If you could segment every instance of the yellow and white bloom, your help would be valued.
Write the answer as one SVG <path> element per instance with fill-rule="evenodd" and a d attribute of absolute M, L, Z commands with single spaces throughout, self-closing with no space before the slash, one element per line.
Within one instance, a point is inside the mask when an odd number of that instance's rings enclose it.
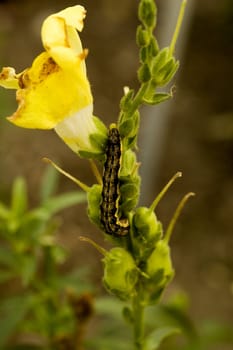
<path fill-rule="evenodd" d="M 18 104 L 18 109 L 7 119 L 16 125 L 25 128 L 54 129 L 57 133 L 72 150 L 80 154 L 85 153 L 96 154 L 101 153 L 106 139 L 106 129 L 102 123 L 93 115 L 93 98 L 91 92 L 90 85 L 86 73 L 85 59 L 87 55 L 87 50 L 83 50 L 81 42 L 77 31 L 82 31 L 83 27 L 83 21 L 86 15 L 84 7 L 77 5 L 61 11 L 46 18 L 42 26 L 41 35 L 42 41 L 45 51 L 35 58 L 31 67 L 16 75 L 14 68 L 8 67 L 3 68 L 0 74 L 0 85 L 6 88 L 17 89 L 16 93 L 16 97 Z"/>

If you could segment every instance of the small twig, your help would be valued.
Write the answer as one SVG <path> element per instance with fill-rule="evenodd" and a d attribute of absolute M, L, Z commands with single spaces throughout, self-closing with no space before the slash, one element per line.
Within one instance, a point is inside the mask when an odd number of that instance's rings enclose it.
<path fill-rule="evenodd" d="M 180 215 L 183 208 L 189 198 L 195 195 L 195 193 L 191 192 L 189 192 L 184 196 L 178 205 L 172 218 L 168 226 L 164 236 L 164 240 L 168 243 L 170 239 L 171 235 L 177 220 Z"/>
<path fill-rule="evenodd" d="M 51 160 L 45 157 L 42 159 L 47 163 L 51 164 L 52 166 L 62 174 L 71 180 L 75 183 L 83 190 L 86 192 L 89 192 L 91 188 L 76 178 L 74 177 L 70 174 L 65 171 L 61 168 L 55 163 Z"/>
<path fill-rule="evenodd" d="M 101 186 L 102 184 L 102 177 L 94 161 L 92 160 L 93 159 L 89 160 L 92 171 L 97 181 Z"/>
<path fill-rule="evenodd" d="M 166 193 L 170 187 L 174 182 L 177 178 L 182 177 L 182 172 L 177 172 L 169 181 L 161 191 L 156 197 L 152 204 L 150 208 L 153 212 L 154 211 L 156 207 L 162 198 Z"/>

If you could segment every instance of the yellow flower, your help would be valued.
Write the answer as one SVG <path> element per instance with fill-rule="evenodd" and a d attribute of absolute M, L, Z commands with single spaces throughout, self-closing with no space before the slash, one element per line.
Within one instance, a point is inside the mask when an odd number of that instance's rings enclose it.
<path fill-rule="evenodd" d="M 14 68 L 5 67 L 0 74 L 0 85 L 6 88 L 17 89 L 16 96 L 18 103 L 18 109 L 7 119 L 16 125 L 25 128 L 54 129 L 57 133 L 68 145 L 72 149 L 78 153 L 84 152 L 95 153 L 101 153 L 106 137 L 106 131 L 104 126 L 97 118 L 93 116 L 93 100 L 89 82 L 86 75 L 85 59 L 87 55 L 87 50 L 83 50 L 82 45 L 77 30 L 82 32 L 83 26 L 83 21 L 86 15 L 84 7 L 77 5 L 63 10 L 46 18 L 42 26 L 41 35 L 42 41 L 45 51 L 35 58 L 31 67 L 16 75 Z M 93 145 L 93 139 L 98 140 Z"/>

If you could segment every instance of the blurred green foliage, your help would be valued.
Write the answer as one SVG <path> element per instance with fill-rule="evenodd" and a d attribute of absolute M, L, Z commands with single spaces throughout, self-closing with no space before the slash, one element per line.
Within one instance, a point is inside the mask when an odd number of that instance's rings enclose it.
<path fill-rule="evenodd" d="M 172 294 L 166 302 L 149 307 L 146 312 L 146 324 L 148 331 L 154 330 L 150 335 L 149 340 L 150 344 L 154 349 L 169 350 L 203 350 L 232 349 L 233 341 L 233 334 L 231 325 L 222 323 L 219 321 L 211 319 L 206 319 L 196 324 L 190 316 L 188 295 L 182 291 L 177 291 Z M 126 327 L 122 326 L 122 306 L 124 309 L 124 303 L 111 297 L 99 298 L 95 304 L 97 314 L 102 316 L 102 320 L 101 329 L 98 329 L 98 334 L 94 336 L 94 340 L 87 342 L 91 350 L 132 350 L 132 336 Z M 127 312 L 125 307 L 124 315 L 127 322 Z"/>
<path fill-rule="evenodd" d="M 56 233 L 59 223 L 55 215 L 61 210 L 85 201 L 86 197 L 84 193 L 77 191 L 54 195 L 56 188 L 58 177 L 57 173 L 52 167 L 48 167 L 45 173 L 38 191 L 39 205 L 33 209 L 29 208 L 26 182 L 21 176 L 13 182 L 10 205 L 0 202 L 0 297 L 0 349 L 11 349 L 31 349 L 33 344 L 37 344 L 37 348 L 50 349 L 59 349 L 59 342 L 61 337 L 72 338 L 77 331 L 77 314 L 75 308 L 81 296 L 86 292 L 91 290 L 91 286 L 86 280 L 86 271 L 82 269 L 72 271 L 64 275 L 59 272 L 59 266 L 66 261 L 67 253 L 56 241 Z"/>

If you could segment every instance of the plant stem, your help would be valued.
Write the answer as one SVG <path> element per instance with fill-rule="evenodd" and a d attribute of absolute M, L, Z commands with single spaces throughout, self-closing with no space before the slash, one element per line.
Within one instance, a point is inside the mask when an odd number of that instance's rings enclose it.
<path fill-rule="evenodd" d="M 171 56 L 173 55 L 175 50 L 175 46 L 177 41 L 183 20 L 185 9 L 185 8 L 187 4 L 187 0 L 183 0 L 181 5 L 177 21 L 175 29 L 171 42 L 169 51 Z"/>
<path fill-rule="evenodd" d="M 172 233 L 175 225 L 179 216 L 180 216 L 182 210 L 184 206 L 189 198 L 195 195 L 193 192 L 189 192 L 184 196 L 178 205 L 172 218 L 168 226 L 164 235 L 164 240 L 168 243 L 170 239 Z"/>
<path fill-rule="evenodd" d="M 145 345 L 144 342 L 144 313 L 145 309 L 144 305 L 142 305 L 140 298 L 140 291 L 139 291 L 133 300 L 133 309 L 134 329 L 134 340 L 135 350 L 143 350 Z"/>
<path fill-rule="evenodd" d="M 44 274 L 43 279 L 44 277 L 45 286 L 47 286 L 47 288 L 51 288 L 52 283 L 56 272 L 55 271 L 55 265 L 52 254 L 52 247 L 50 246 L 45 246 L 44 249 Z M 53 343 L 55 331 L 54 318 L 55 312 L 53 300 L 49 297 L 48 296 L 47 303 L 47 323 L 48 341 L 50 346 L 52 350 L 54 346 Z"/>
<path fill-rule="evenodd" d="M 134 113 L 138 108 L 142 102 L 143 97 L 148 87 L 148 83 L 143 83 L 137 92 L 134 99 L 132 104 L 131 107 L 127 113 L 128 115 L 132 116 Z"/>

